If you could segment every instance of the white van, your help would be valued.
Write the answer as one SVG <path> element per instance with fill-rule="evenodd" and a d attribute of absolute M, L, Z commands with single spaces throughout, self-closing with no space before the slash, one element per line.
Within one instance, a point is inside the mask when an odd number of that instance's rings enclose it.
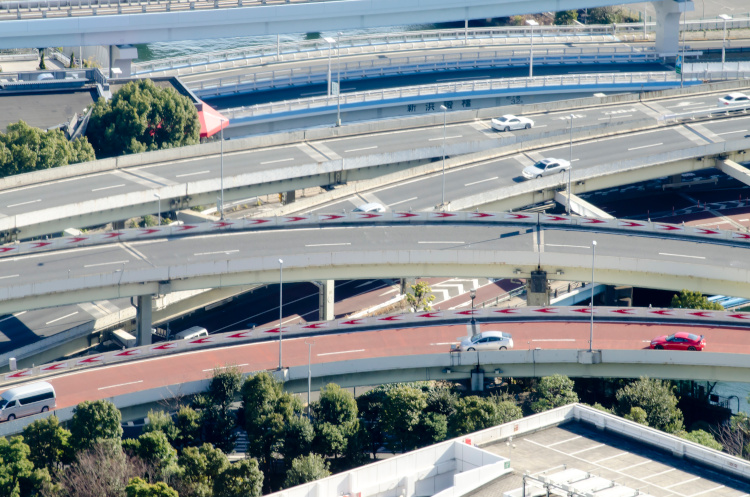
<path fill-rule="evenodd" d="M 0 395 L 0 421 L 12 420 L 18 418 L 34 414 L 46 412 L 56 407 L 56 398 L 54 389 L 52 385 L 46 382 L 38 382 L 29 385 L 13 388 L 4 392 Z"/>
<path fill-rule="evenodd" d="M 371 202 L 373 203 L 369 203 L 363 204 L 354 209 L 353 208 L 353 212 L 363 212 L 367 213 L 374 212 L 381 213 L 386 211 L 385 207 L 379 203 Z"/>
<path fill-rule="evenodd" d="M 179 340 L 186 340 L 193 339 L 201 337 L 205 337 L 209 335 L 208 331 L 204 328 L 196 326 L 192 327 L 177 333 L 174 335 L 174 339 Z"/>

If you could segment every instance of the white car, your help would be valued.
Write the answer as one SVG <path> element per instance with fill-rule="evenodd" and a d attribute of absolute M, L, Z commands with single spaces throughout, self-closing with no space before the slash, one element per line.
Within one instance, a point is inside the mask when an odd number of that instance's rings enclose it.
<path fill-rule="evenodd" d="M 718 102 L 720 106 L 730 106 L 735 105 L 750 104 L 750 97 L 742 93 L 738 92 L 733 92 L 719 98 Z"/>
<path fill-rule="evenodd" d="M 486 331 L 476 335 L 462 339 L 460 343 L 452 346 L 452 350 L 462 352 L 467 351 L 490 350 L 505 350 L 513 348 L 513 342 L 511 334 L 499 331 Z"/>
<path fill-rule="evenodd" d="M 571 165 L 569 161 L 562 159 L 547 158 L 523 169 L 522 174 L 526 179 L 532 179 L 553 174 L 560 172 L 561 173 L 571 168 Z"/>
<path fill-rule="evenodd" d="M 505 131 L 521 129 L 528 129 L 534 126 L 534 122 L 530 119 L 512 115 L 505 115 L 499 118 L 492 119 L 491 124 L 492 128 L 498 131 Z"/>
<path fill-rule="evenodd" d="M 381 213 L 386 211 L 385 207 L 382 204 L 373 202 L 371 203 L 363 204 L 354 209 L 353 208 L 353 212 L 363 212 L 367 213 L 374 212 Z"/>

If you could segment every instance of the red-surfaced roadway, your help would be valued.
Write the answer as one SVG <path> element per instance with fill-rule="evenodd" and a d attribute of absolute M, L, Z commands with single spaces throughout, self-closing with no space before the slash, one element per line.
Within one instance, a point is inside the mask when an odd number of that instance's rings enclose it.
<path fill-rule="evenodd" d="M 216 367 L 234 365 L 244 372 L 276 369 L 278 365 L 278 339 L 274 341 L 222 348 L 210 349 L 73 372 L 47 380 L 54 385 L 58 396 L 58 407 L 73 406 L 84 400 L 95 400 L 158 387 L 209 378 Z M 380 357 L 448 353 L 451 343 L 468 334 L 466 325 L 397 329 L 318 336 L 311 338 L 291 338 L 283 341 L 283 363 L 285 367 L 306 365 L 308 361 L 308 346 L 304 341 L 313 342 L 311 363 L 318 364 L 347 360 Z M 750 328 L 614 323 L 594 323 L 594 349 L 644 349 L 655 336 L 686 330 L 706 336 L 708 352 L 750 353 Z M 588 349 L 589 322 L 536 322 L 492 324 L 483 323 L 480 330 L 502 330 L 512 334 L 516 349 L 536 348 L 549 349 Z"/>

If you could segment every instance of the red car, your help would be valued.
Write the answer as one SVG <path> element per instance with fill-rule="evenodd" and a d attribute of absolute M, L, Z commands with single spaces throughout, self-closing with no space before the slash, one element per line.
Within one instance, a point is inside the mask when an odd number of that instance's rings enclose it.
<path fill-rule="evenodd" d="M 703 335 L 700 336 L 686 332 L 679 332 L 668 336 L 661 336 L 652 340 L 650 344 L 650 349 L 682 350 L 697 351 L 701 351 L 706 345 L 706 343 Z"/>

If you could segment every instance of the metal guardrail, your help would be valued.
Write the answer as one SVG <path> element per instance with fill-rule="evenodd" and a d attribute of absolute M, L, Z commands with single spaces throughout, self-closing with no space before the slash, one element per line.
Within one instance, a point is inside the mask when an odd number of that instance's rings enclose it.
<path fill-rule="evenodd" d="M 660 116 L 659 120 L 676 122 L 682 120 L 691 120 L 700 117 L 709 117 L 714 115 L 727 114 L 731 112 L 742 112 L 747 113 L 750 108 L 750 103 L 746 104 L 711 108 L 680 113 L 668 114 Z"/>
<path fill-rule="evenodd" d="M 521 50 L 503 50 L 434 54 L 388 58 L 376 58 L 343 63 L 340 71 L 336 70 L 333 77 L 347 80 L 449 70 L 460 70 L 528 64 L 530 55 L 527 49 Z M 203 95 L 216 95 L 227 92 L 242 92 L 279 87 L 314 84 L 327 81 L 327 66 L 322 63 L 320 65 L 289 68 L 199 81 L 187 86 Z M 566 47 L 534 50 L 534 62 L 538 65 L 557 63 L 575 64 L 580 63 L 643 62 L 659 60 L 658 52 L 651 48 L 644 49 L 633 47 L 594 47 L 570 48 Z"/>
<path fill-rule="evenodd" d="M 386 89 L 363 92 L 343 93 L 339 94 L 341 106 L 368 103 L 374 103 L 391 100 L 425 97 L 440 98 L 441 95 L 500 91 L 512 89 L 543 89 L 547 87 L 618 84 L 679 83 L 679 79 L 674 73 L 661 72 L 657 73 L 617 73 L 595 74 L 563 75 L 528 78 L 514 78 L 445 83 Z M 287 112 L 302 111 L 337 106 L 337 96 L 322 96 L 279 102 L 267 103 L 244 107 L 222 110 L 222 114 L 231 119 L 249 118 Z"/>

